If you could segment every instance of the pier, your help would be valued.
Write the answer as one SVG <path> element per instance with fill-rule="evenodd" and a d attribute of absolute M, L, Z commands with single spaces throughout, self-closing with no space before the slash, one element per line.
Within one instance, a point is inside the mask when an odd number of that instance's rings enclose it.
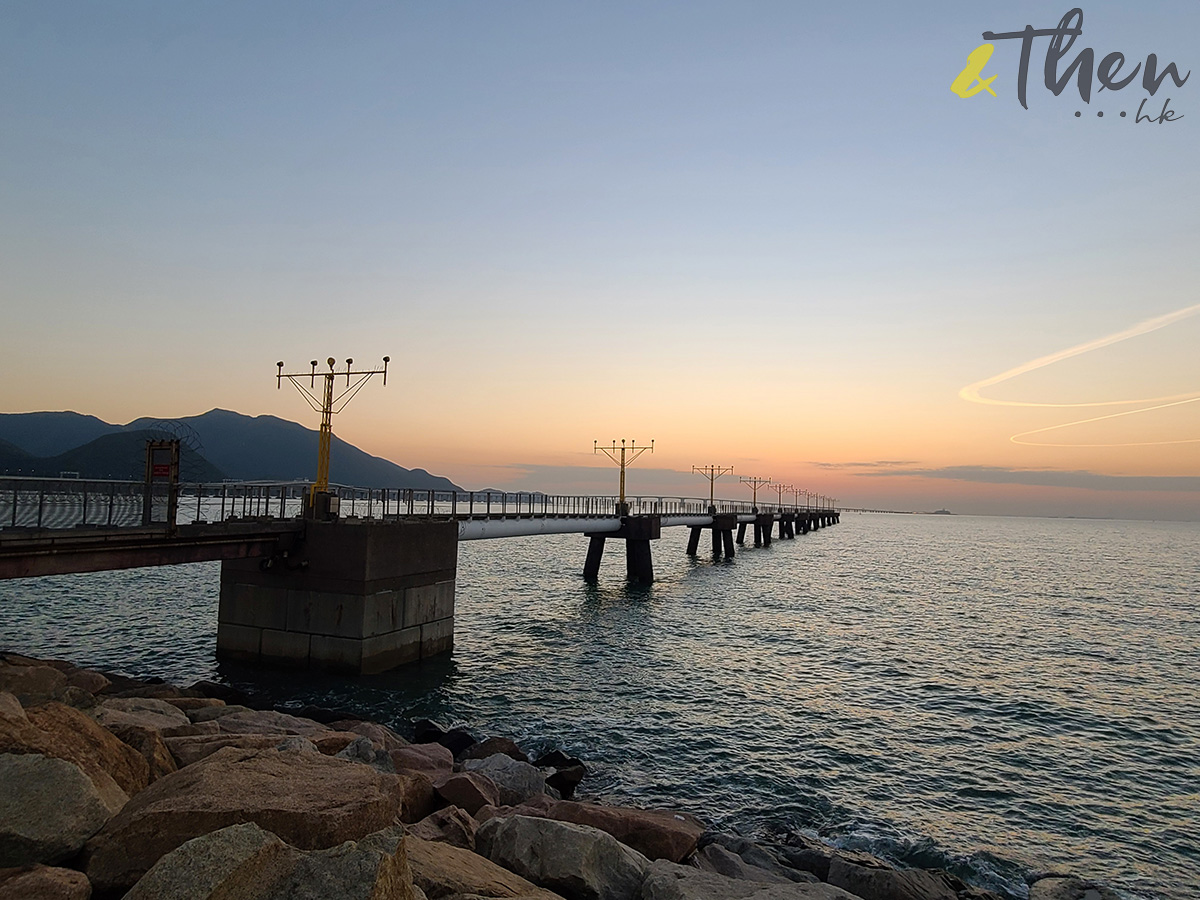
<path fill-rule="evenodd" d="M 0 579 L 222 560 L 217 637 L 218 653 L 232 658 L 370 674 L 449 651 L 453 645 L 454 592 L 459 541 L 575 533 L 587 538 L 583 577 L 597 580 L 606 544 L 623 540 L 627 575 L 631 581 L 653 582 L 652 546 L 665 528 L 688 527 L 687 554 L 698 555 L 703 531 L 710 531 L 713 558 L 732 558 L 751 526 L 755 546 L 768 546 L 776 529 L 780 539 L 791 539 L 840 522 L 840 510 L 705 499 L 490 492 L 460 492 L 332 487 L 313 505 L 307 484 L 200 484 L 0 478 Z"/>

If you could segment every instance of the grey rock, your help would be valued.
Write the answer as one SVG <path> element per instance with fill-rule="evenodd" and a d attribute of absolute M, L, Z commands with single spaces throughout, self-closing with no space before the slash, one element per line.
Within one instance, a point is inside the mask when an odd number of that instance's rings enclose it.
<path fill-rule="evenodd" d="M 81 768 L 70 762 L 37 754 L 2 754 L 0 760 L 0 836 L 0 868 L 44 863 L 51 864 L 67 859 L 79 851 L 85 842 L 101 828 L 112 814 L 93 782 Z"/>
<path fill-rule="evenodd" d="M 698 869 L 734 879 L 770 883 L 791 883 L 790 879 L 760 867 L 747 864 L 740 855 L 733 853 L 716 842 L 705 846 L 695 853 Z"/>
<path fill-rule="evenodd" d="M 859 900 L 861 899 L 837 887 L 821 883 L 766 883 L 735 879 L 658 859 L 651 865 L 638 896 L 640 900 Z"/>
<path fill-rule="evenodd" d="M 1095 882 L 1072 876 L 1050 876 L 1034 882 L 1030 888 L 1029 900 L 1119 900 L 1119 896 L 1113 890 Z"/>
<path fill-rule="evenodd" d="M 503 805 L 517 806 L 536 795 L 544 793 L 545 785 L 545 773 L 533 765 L 515 760 L 504 754 L 496 754 L 481 760 L 468 760 L 463 763 L 463 771 L 478 772 L 487 776 L 500 789 L 500 800 Z"/>
<path fill-rule="evenodd" d="M 160 699 L 126 697 L 109 699 L 100 703 L 91 713 L 98 722 L 106 727 L 113 727 L 134 725 L 153 729 L 160 732 L 192 724 L 187 716 L 176 707 Z"/>
<path fill-rule="evenodd" d="M 777 853 L 781 862 L 795 870 L 810 873 L 823 882 L 828 880 L 830 862 L 836 851 L 832 847 L 821 842 L 803 835 L 794 835 L 791 840 L 795 843 L 778 849 Z"/>
<path fill-rule="evenodd" d="M 370 765 L 380 771 L 387 773 L 395 773 L 396 769 L 389 752 L 385 749 L 376 749 L 372 740 L 364 735 L 357 738 L 336 754 L 336 758 L 345 759 Z"/>
<path fill-rule="evenodd" d="M 306 851 L 291 847 L 255 824 L 232 825 L 189 841 L 162 857 L 126 895 L 126 900 L 229 900 L 236 898 L 266 900 L 416 900 L 402 842 L 389 853 L 367 843 L 349 841 L 330 849 Z"/>
<path fill-rule="evenodd" d="M 749 840 L 736 835 L 709 832 L 701 841 L 706 850 L 710 847 L 717 847 L 736 857 L 742 864 L 755 870 L 773 875 L 776 879 L 801 883 L 811 883 L 822 880 L 812 873 L 783 865 L 770 852 Z M 733 873 L 737 864 L 732 860 L 723 860 L 730 867 L 732 871 L 717 871 L 730 877 L 745 877 L 751 880 L 766 881 L 775 880 L 762 877 L 750 877 L 756 873 L 752 871 L 743 876 L 739 876 Z M 711 861 L 715 864 L 722 855 L 714 850 Z"/>
<path fill-rule="evenodd" d="M 126 900 L 205 900 L 221 890 L 234 895 L 234 889 L 243 890 L 243 896 L 254 896 L 254 892 L 265 892 L 283 881 L 290 872 L 291 864 L 288 846 L 276 836 L 253 823 L 229 826 L 187 841 L 158 860 L 125 896 Z"/>
<path fill-rule="evenodd" d="M 561 894 L 569 900 L 634 900 L 650 865 L 646 857 L 621 843 L 607 833 L 591 827 L 547 819 L 519 816 L 491 819 L 480 827 L 476 835 L 477 853 L 540 886 Z"/>
<path fill-rule="evenodd" d="M 328 728 L 312 720 L 270 710 L 246 710 L 228 713 L 218 718 L 217 722 L 222 733 L 251 734 L 294 734 L 310 737 L 327 732 Z M 220 707 L 210 707 L 210 709 L 220 709 Z"/>
<path fill-rule="evenodd" d="M 958 900 L 958 889 L 966 886 L 954 876 L 939 870 L 915 869 L 898 870 L 881 864 L 863 865 L 861 860 L 852 861 L 841 854 L 835 854 L 830 863 L 828 883 L 842 888 L 866 900 Z"/>

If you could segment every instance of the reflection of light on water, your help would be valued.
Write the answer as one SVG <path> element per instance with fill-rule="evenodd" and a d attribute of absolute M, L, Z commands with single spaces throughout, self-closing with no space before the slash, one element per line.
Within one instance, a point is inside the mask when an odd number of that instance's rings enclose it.
<path fill-rule="evenodd" d="M 686 557 L 687 529 L 667 529 L 653 548 L 657 582 L 645 588 L 625 585 L 623 548 L 612 541 L 596 586 L 580 578 L 587 541 L 570 535 L 473 542 L 460 546 L 454 654 L 364 679 L 252 668 L 213 661 L 219 566 L 213 563 L 0 583 L 0 646 L 183 682 L 218 676 L 283 700 L 343 708 L 404 729 L 413 716 L 513 737 L 533 751 L 560 746 L 593 766 L 584 791 L 619 802 L 682 807 L 722 826 L 761 835 L 804 829 L 915 864 L 948 866 L 987 885 L 1016 888 L 1027 868 L 1068 869 L 1133 885 L 1141 875 L 1172 900 L 1186 896 L 1161 882 L 1200 883 L 1200 862 L 1187 836 L 1199 832 L 1193 760 L 1200 754 L 1200 600 L 1196 597 L 1198 525 L 862 515 L 804 537 L 742 548 L 729 564 Z"/>
<path fill-rule="evenodd" d="M 1164 328 L 1200 313 L 1200 304 L 1141 322 L 1121 331 L 1031 361 L 997 375 L 966 386 L 960 390 L 959 396 L 966 401 L 989 405 L 1041 408 L 1066 408 L 1103 407 L 1136 405 L 1140 408 L 1087 418 L 1031 430 L 1013 435 L 1010 439 L 1013 443 L 1037 446 L 1072 447 L 1114 447 L 1198 443 L 1200 438 L 1112 443 L 1053 443 L 1023 440 L 1029 436 L 1057 431 L 1072 427 L 1145 413 L 1200 401 L 1200 392 L 1194 392 L 1156 397 L 1075 403 L 1058 403 L 1012 400 L 1001 400 L 983 397 L 981 391 L 1027 373 Z"/>

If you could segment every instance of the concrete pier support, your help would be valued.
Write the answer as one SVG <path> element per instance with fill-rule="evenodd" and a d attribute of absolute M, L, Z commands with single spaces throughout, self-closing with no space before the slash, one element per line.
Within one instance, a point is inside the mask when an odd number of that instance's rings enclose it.
<path fill-rule="evenodd" d="M 219 656 L 359 674 L 374 674 L 453 649 L 454 601 L 457 555 L 457 527 L 455 522 L 330 522 L 308 521 L 301 544 L 286 558 L 225 560 L 222 564 L 218 620 L 217 649 Z"/>
<path fill-rule="evenodd" d="M 702 526 L 691 526 L 690 529 L 689 539 L 686 552 L 688 556 L 693 556 L 697 555 L 699 542 L 702 530 Z"/>
<path fill-rule="evenodd" d="M 597 579 L 602 558 L 606 539 L 604 535 L 591 535 L 584 569 L 584 577 L 592 582 Z"/>
<path fill-rule="evenodd" d="M 661 537 L 661 517 L 657 515 L 623 516 L 621 530 L 599 534 L 588 534 L 590 541 L 584 576 L 589 580 L 597 580 L 606 537 L 626 540 L 626 568 L 628 580 L 645 583 L 653 583 L 653 569 L 650 542 Z"/>
<path fill-rule="evenodd" d="M 773 513 L 761 513 L 757 515 L 755 526 L 755 546 L 769 546 L 772 539 L 772 532 L 774 521 Z"/>
<path fill-rule="evenodd" d="M 744 545 L 745 541 L 746 527 L 747 523 L 743 522 L 738 524 L 736 542 L 740 545 Z"/>

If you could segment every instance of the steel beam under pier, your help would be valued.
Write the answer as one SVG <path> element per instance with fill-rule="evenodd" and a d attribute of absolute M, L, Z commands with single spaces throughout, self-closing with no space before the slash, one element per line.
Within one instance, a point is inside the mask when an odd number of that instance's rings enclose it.
<path fill-rule="evenodd" d="M 589 580 L 597 580 L 606 538 L 624 539 L 626 543 L 626 567 L 628 580 L 645 583 L 653 583 L 653 569 L 650 541 L 659 539 L 661 535 L 661 516 L 657 515 L 622 516 L 620 528 L 614 532 L 588 533 L 590 542 L 583 575 Z"/>

